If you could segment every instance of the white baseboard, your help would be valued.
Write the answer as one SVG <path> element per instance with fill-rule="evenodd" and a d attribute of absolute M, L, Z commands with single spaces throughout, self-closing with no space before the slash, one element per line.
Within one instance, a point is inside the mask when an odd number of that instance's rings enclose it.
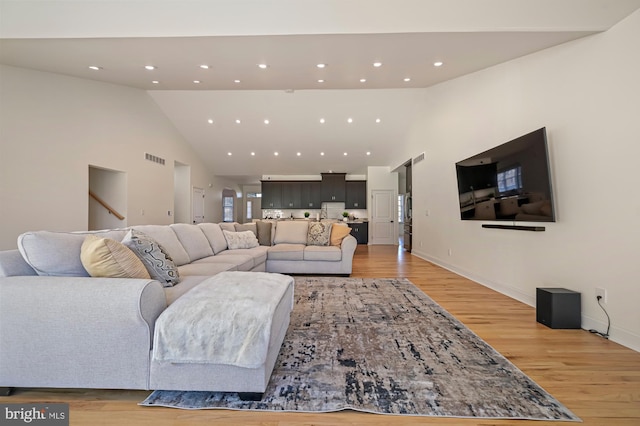
<path fill-rule="evenodd" d="M 452 272 L 521 302 L 535 308 L 536 303 L 535 296 L 531 296 L 507 284 L 499 283 L 452 265 L 441 259 L 416 250 L 412 250 L 411 254 L 424 260 L 428 261 Z M 610 330 L 610 340 L 640 353 L 640 336 L 622 328 L 618 327 L 612 326 Z M 594 329 L 602 332 L 606 332 L 607 322 L 582 314 L 581 319 L 582 327 L 587 330 Z"/>

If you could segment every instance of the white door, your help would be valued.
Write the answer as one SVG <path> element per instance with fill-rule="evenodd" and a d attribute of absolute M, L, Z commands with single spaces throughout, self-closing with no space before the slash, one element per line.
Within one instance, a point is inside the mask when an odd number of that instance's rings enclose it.
<path fill-rule="evenodd" d="M 193 187 L 192 194 L 192 203 L 193 223 L 195 224 L 204 222 L 204 202 L 205 190 L 201 188 Z"/>
<path fill-rule="evenodd" d="M 397 200 L 393 190 L 372 190 L 372 217 L 369 222 L 371 229 L 371 244 L 383 244 L 396 245 L 398 242 L 396 226 L 397 206 Z"/>

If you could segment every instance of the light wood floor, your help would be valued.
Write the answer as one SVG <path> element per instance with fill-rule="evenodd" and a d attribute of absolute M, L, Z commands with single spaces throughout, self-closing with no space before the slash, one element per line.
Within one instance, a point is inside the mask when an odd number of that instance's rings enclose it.
<path fill-rule="evenodd" d="M 509 298 L 402 251 L 393 246 L 359 246 L 354 259 L 353 277 L 407 277 L 430 296 L 580 417 L 586 425 L 640 425 L 640 353 L 631 350 L 582 330 L 552 330 L 535 322 L 535 309 Z M 523 421 L 507 421 L 388 416 L 349 412 L 325 414 L 239 412 L 220 410 L 206 410 L 192 411 L 162 408 L 144 408 L 136 405 L 150 393 L 146 391 L 20 389 L 8 398 L 0 397 L 0 402 L 66 402 L 70 404 L 71 425 L 265 425 L 415 425 L 419 424 L 466 425 L 558 425 L 557 422 Z"/>

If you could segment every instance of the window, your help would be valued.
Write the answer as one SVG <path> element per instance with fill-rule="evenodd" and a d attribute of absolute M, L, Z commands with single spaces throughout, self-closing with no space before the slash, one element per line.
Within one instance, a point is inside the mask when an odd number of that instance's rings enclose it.
<path fill-rule="evenodd" d="M 399 223 L 403 223 L 404 221 L 404 197 L 403 195 L 399 195 L 398 198 L 398 221 Z"/>
<path fill-rule="evenodd" d="M 252 220 L 252 202 L 249 198 L 246 203 L 246 219 L 248 220 Z"/>
<path fill-rule="evenodd" d="M 227 196 L 223 197 L 223 221 L 226 222 L 233 222 L 233 216 L 234 208 L 233 210 L 234 202 L 233 197 L 225 197 Z"/>

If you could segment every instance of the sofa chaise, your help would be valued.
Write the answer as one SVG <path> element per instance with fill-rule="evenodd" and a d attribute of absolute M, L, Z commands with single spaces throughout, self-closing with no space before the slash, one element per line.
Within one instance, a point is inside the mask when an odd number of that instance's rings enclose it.
<path fill-rule="evenodd" d="M 18 250 L 0 251 L 0 388 L 30 387 L 132 389 L 159 389 L 223 391 L 259 394 L 265 390 L 289 323 L 289 315 L 293 307 L 293 279 L 284 273 L 311 273 L 350 274 L 356 239 L 347 233 L 337 245 L 310 245 L 309 224 L 295 221 L 256 225 L 261 229 L 271 228 L 264 244 L 241 248 L 234 239 L 254 230 L 245 230 L 246 225 L 213 223 L 133 226 L 129 228 L 91 232 L 27 232 L 18 238 Z M 278 297 L 271 301 L 270 324 L 265 330 L 264 355 L 261 359 L 232 365 L 224 361 L 158 359 L 159 322 L 182 305 L 199 302 L 208 296 L 213 303 L 227 286 L 230 279 L 239 281 L 243 294 L 250 293 L 273 277 L 277 277 Z M 147 236 L 165 251 L 174 268 L 174 279 L 113 277 L 91 277 L 85 267 L 83 246 L 90 235 L 98 240 L 124 241 L 136 233 Z"/>

